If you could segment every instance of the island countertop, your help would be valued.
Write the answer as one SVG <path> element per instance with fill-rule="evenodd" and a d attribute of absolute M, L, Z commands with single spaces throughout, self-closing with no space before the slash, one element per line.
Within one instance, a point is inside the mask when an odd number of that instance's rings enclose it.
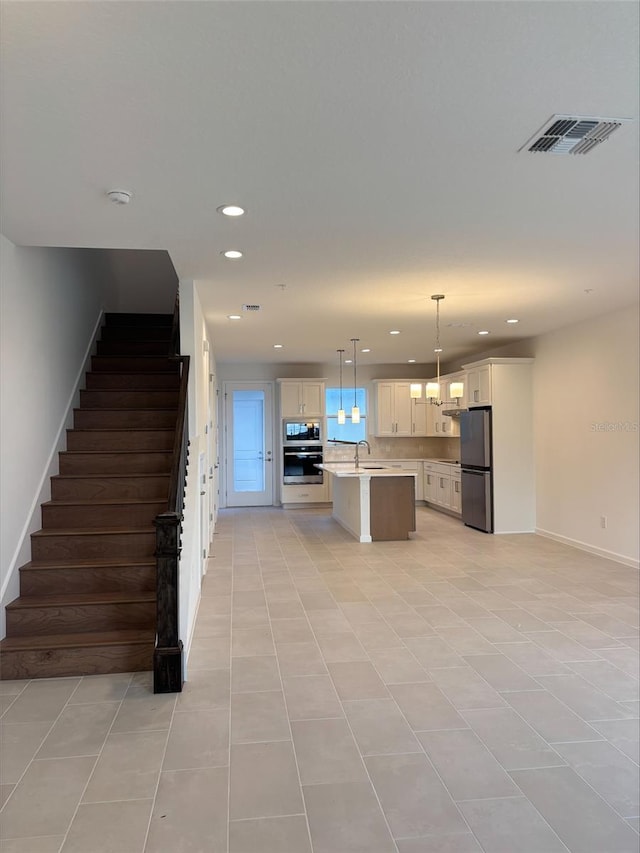
<path fill-rule="evenodd" d="M 338 462 L 321 464 L 314 466 L 337 477 L 362 477 L 366 476 L 377 477 L 394 477 L 403 476 L 416 477 L 417 472 L 413 470 L 404 470 L 396 468 L 372 464 L 362 464 L 357 468 L 350 462 Z"/>

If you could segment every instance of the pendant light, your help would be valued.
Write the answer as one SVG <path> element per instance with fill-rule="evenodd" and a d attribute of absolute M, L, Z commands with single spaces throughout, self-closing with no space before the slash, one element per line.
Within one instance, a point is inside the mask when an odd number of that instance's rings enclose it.
<path fill-rule="evenodd" d="M 437 375 L 436 382 L 428 382 L 426 386 L 426 396 L 432 404 L 440 406 L 443 402 L 440 393 L 440 353 L 443 351 L 440 345 L 440 316 L 439 311 L 440 301 L 446 298 L 441 294 L 436 294 L 431 296 L 432 300 L 436 301 L 436 345 L 433 351 L 436 353 Z"/>
<path fill-rule="evenodd" d="M 340 425 L 344 425 L 346 421 L 346 415 L 343 406 L 343 357 L 344 349 L 338 349 L 339 357 L 339 383 L 340 391 L 339 408 L 337 414 L 337 423 Z"/>
<path fill-rule="evenodd" d="M 450 399 L 455 400 L 456 405 L 459 406 L 460 404 L 460 400 L 463 396 L 464 392 L 464 383 L 461 381 L 454 381 L 449 384 L 449 395 Z"/>
<path fill-rule="evenodd" d="M 351 339 L 353 346 L 353 358 L 354 380 L 354 404 L 352 408 L 351 417 L 352 423 L 356 424 L 360 423 L 360 411 L 357 405 L 357 373 L 356 350 L 356 344 L 360 340 L 357 338 Z"/>

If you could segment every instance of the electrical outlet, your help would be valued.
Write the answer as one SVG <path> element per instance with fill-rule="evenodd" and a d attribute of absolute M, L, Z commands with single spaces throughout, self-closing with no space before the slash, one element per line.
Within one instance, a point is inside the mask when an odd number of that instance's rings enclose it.
<path fill-rule="evenodd" d="M 606 529 L 607 527 L 607 517 L 603 515 L 604 516 L 600 516 L 600 525 L 602 529 Z"/>

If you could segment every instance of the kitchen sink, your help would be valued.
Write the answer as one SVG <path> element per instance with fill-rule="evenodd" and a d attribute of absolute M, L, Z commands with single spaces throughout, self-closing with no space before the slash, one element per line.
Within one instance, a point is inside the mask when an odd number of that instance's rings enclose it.
<path fill-rule="evenodd" d="M 366 470 L 384 470 L 386 466 L 376 466 L 367 465 L 363 466 L 359 466 Z"/>

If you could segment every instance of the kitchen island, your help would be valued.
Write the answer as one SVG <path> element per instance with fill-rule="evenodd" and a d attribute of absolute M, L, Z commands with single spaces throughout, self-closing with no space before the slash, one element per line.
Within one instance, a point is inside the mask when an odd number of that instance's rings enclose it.
<path fill-rule="evenodd" d="M 397 468 L 363 464 L 356 468 L 352 463 L 328 463 L 316 466 L 330 475 L 333 498 L 333 518 L 361 542 L 405 540 L 409 538 L 409 533 L 415 531 L 415 473 L 410 471 L 403 473 Z"/>

